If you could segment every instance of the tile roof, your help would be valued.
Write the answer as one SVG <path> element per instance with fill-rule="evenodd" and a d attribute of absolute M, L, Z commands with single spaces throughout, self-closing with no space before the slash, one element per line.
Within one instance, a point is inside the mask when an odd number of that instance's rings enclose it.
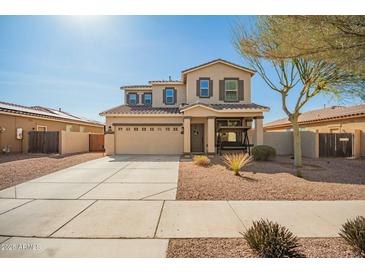
<path fill-rule="evenodd" d="M 185 109 L 192 106 L 198 105 L 202 105 L 218 110 L 241 110 L 245 109 L 264 110 L 268 109 L 267 107 L 255 104 L 254 103 L 250 104 L 213 104 L 193 103 L 195 104 L 186 105 L 179 107 L 181 108 L 175 107 L 155 107 L 139 105 L 135 106 L 121 105 L 105 111 L 99 114 L 101 115 L 112 114 L 144 114 L 148 115 L 153 114 L 179 114 Z"/>
<path fill-rule="evenodd" d="M 187 105 L 185 105 L 180 109 L 183 110 L 189 108 L 196 105 L 200 105 L 204 106 L 209 107 L 216 110 L 241 110 L 245 109 L 245 110 L 249 109 L 260 110 L 268 110 L 269 108 L 265 106 L 263 106 L 253 103 L 248 104 L 234 103 L 214 104 L 210 104 L 198 102 L 195 103 Z"/>
<path fill-rule="evenodd" d="M 148 82 L 151 84 L 184 84 L 184 82 L 179 80 L 153 80 Z"/>
<path fill-rule="evenodd" d="M 140 106 L 135 106 L 121 105 L 114 108 L 105 111 L 101 113 L 100 114 L 100 115 L 111 114 L 148 114 L 146 115 L 153 114 L 178 114 L 180 113 L 179 108 L 169 107 L 162 107 Z"/>
<path fill-rule="evenodd" d="M 303 124 L 307 123 L 311 123 L 319 121 L 330 120 L 342 118 L 354 117 L 362 115 L 365 115 L 365 103 L 360 105 L 356 105 L 347 107 L 345 106 L 334 106 L 326 108 L 314 110 L 302 113 L 299 117 L 299 123 Z M 266 128 L 277 127 L 291 125 L 287 118 L 284 118 L 268 123 L 263 126 Z"/>
<path fill-rule="evenodd" d="M 152 85 L 128 85 L 124 86 L 121 86 L 120 89 L 151 89 L 152 87 Z"/>
<path fill-rule="evenodd" d="M 75 122 L 81 122 L 94 125 L 103 126 L 103 124 L 96 121 L 90 120 L 86 118 L 73 115 L 63 111 L 45 107 L 39 106 L 29 106 L 31 107 L 10 103 L 4 102 L 0 102 L 0 111 L 3 112 L 14 113 L 19 114 L 39 117 L 44 118 L 48 118 L 58 120 L 69 120 Z"/>
<path fill-rule="evenodd" d="M 209 65 L 213 64 L 217 62 L 225 63 L 229 65 L 237 67 L 243 70 L 245 70 L 251 72 L 252 74 L 256 73 L 256 71 L 252 69 L 236 64 L 226 60 L 222 59 L 219 58 L 196 66 L 186 69 L 182 71 L 182 74 L 184 74 L 192 70 L 198 69 L 198 68 Z"/>

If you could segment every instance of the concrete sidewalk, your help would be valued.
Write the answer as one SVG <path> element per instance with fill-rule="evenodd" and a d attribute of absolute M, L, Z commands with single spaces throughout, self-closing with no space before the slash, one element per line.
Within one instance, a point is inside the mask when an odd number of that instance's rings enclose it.
<path fill-rule="evenodd" d="M 169 238 L 184 238 L 219 237 L 230 238 L 241 237 L 240 233 L 250 226 L 253 220 L 264 218 L 274 221 L 286 226 L 298 237 L 337 237 L 340 227 L 348 219 L 365 214 L 365 201 L 175 201 L 178 176 L 179 156 L 116 156 L 94 160 L 0 191 L 0 257 L 165 257 Z"/>
<path fill-rule="evenodd" d="M 365 214 L 365 201 L 157 201 L 85 200 L 24 200 L 20 203 L 9 203 L 8 199 L 0 199 L 5 207 L 0 215 L 0 240 L 6 241 L 1 246 L 0 257 L 35 256 L 45 257 L 52 256 L 61 257 L 74 256 L 97 257 L 101 256 L 130 257 L 164 257 L 167 249 L 167 239 L 172 238 L 184 238 L 219 237 L 230 238 L 241 237 L 240 233 L 250 226 L 253 220 L 264 218 L 274 221 L 286 226 L 296 235 L 300 237 L 337 237 L 341 225 L 349 218 Z M 7 246 L 13 247 L 19 245 L 32 246 L 32 250 L 6 250 Z"/>

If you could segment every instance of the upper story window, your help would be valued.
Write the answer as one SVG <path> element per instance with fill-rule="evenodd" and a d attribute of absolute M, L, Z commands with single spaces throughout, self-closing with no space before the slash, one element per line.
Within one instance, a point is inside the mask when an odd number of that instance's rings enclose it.
<path fill-rule="evenodd" d="M 199 96 L 202 97 L 209 97 L 209 90 L 210 86 L 209 88 L 210 83 L 209 79 L 200 79 L 199 82 Z"/>
<path fill-rule="evenodd" d="M 172 105 L 176 103 L 175 100 L 175 92 L 176 92 L 174 88 L 166 88 L 164 91 L 164 103 L 168 105 Z"/>
<path fill-rule="evenodd" d="M 128 93 L 128 104 L 131 105 L 137 105 L 138 102 L 137 95 L 136 93 Z"/>
<path fill-rule="evenodd" d="M 146 105 L 152 105 L 152 94 L 150 93 L 144 93 L 143 98 L 143 103 Z"/>
<path fill-rule="evenodd" d="M 225 80 L 224 84 L 225 88 L 225 94 L 224 92 L 225 100 L 226 101 L 238 101 L 238 80 L 234 79 L 228 79 L 230 80 Z"/>

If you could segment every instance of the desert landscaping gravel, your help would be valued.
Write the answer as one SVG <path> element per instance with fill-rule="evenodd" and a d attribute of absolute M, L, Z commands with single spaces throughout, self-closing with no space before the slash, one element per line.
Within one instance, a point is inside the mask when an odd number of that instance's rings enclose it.
<path fill-rule="evenodd" d="M 84 154 L 62 155 L 30 154 L 18 154 L 0 155 L 0 190 L 44 175 L 75 165 L 91 160 L 103 157 L 103 153 L 82 153 Z"/>
<path fill-rule="evenodd" d="M 365 161 L 339 158 L 323 159 L 304 159 L 304 165 L 302 169 L 302 178 L 295 176 L 295 172 L 290 157 L 280 156 L 273 161 L 261 162 L 254 162 L 249 166 L 244 168 L 240 176 L 234 176 L 232 172 L 225 167 L 221 157 L 217 156 L 211 159 L 211 164 L 207 167 L 197 166 L 190 160 L 182 159 L 180 163 L 178 188 L 177 195 L 177 200 L 356 200 L 365 199 Z"/>
<path fill-rule="evenodd" d="M 167 257 L 174 258 L 250 258 L 257 257 L 248 246 L 244 239 L 240 238 L 233 238 L 229 239 L 225 238 L 201 238 L 199 239 L 171 239 L 168 246 Z M 341 258 L 356 257 L 349 246 L 340 238 L 299 238 L 300 247 L 299 250 L 304 257 L 311 258 Z"/>

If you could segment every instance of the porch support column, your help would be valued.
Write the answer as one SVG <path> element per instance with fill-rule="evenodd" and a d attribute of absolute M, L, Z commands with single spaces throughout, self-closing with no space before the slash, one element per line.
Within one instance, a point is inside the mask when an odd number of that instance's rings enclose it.
<path fill-rule="evenodd" d="M 255 117 L 255 129 L 256 141 L 255 145 L 263 145 L 263 117 Z"/>
<path fill-rule="evenodd" d="M 184 154 L 190 154 L 191 152 L 191 117 L 184 117 Z"/>
<path fill-rule="evenodd" d="M 208 128 L 207 132 L 208 146 L 208 154 L 215 154 L 215 117 L 208 117 L 208 122 L 207 124 Z"/>

